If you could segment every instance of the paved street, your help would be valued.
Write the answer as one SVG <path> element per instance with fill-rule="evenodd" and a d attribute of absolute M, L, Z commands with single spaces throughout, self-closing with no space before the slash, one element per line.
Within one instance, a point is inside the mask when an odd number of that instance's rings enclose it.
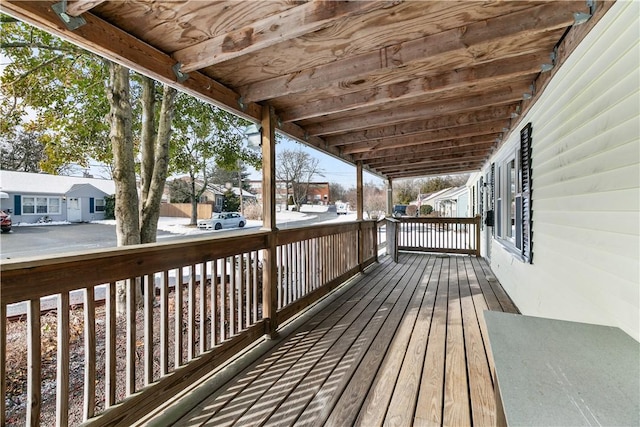
<path fill-rule="evenodd" d="M 11 233 L 0 233 L 0 259 L 9 259 L 83 251 L 101 248 L 116 247 L 116 241 L 115 226 L 96 223 L 32 226 L 14 227 Z M 157 238 L 158 242 L 174 239 L 183 239 L 187 238 L 221 236 L 231 231 L 237 231 L 238 229 L 228 229 L 216 231 L 210 230 L 195 234 L 174 233 L 158 230 Z M 299 221 L 279 222 L 278 227 L 282 229 L 306 226 L 337 218 L 335 212 L 309 214 L 314 218 Z M 252 227 L 248 225 L 245 230 L 258 228 L 259 226 Z"/>

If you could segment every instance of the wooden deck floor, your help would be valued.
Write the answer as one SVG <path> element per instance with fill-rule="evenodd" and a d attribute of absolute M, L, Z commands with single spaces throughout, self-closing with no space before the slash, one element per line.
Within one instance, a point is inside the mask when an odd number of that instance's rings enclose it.
<path fill-rule="evenodd" d="M 484 260 L 463 256 L 402 254 L 397 265 L 387 257 L 356 280 L 339 296 L 239 375 L 203 400 L 176 424 L 184 426 L 264 425 L 268 426 L 311 425 L 349 426 L 416 425 L 482 426 L 496 424 L 492 377 L 492 364 L 482 312 L 488 310 L 518 312 L 493 276 Z"/>

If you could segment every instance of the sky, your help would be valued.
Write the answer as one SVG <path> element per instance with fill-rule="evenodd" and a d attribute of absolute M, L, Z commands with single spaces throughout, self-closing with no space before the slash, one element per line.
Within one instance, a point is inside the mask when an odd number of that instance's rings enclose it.
<path fill-rule="evenodd" d="M 279 150 L 287 149 L 292 150 L 301 150 L 308 153 L 315 158 L 319 159 L 319 165 L 322 176 L 317 176 L 313 181 L 320 182 L 339 183 L 347 189 L 356 186 L 356 167 L 334 157 L 323 153 L 316 149 L 284 137 L 282 141 L 276 147 L 276 156 Z M 364 171 L 363 178 L 364 183 L 373 183 L 377 185 L 383 185 L 384 181 L 377 176 Z M 250 180 L 260 180 L 262 176 L 260 171 L 251 170 Z"/>

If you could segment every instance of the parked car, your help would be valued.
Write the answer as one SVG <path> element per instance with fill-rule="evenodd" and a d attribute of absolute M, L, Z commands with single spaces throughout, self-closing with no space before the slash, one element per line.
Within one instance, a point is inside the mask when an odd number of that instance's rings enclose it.
<path fill-rule="evenodd" d="M 0 210 L 0 228 L 2 232 L 10 232 L 12 228 L 12 223 L 11 216 L 3 211 Z"/>
<path fill-rule="evenodd" d="M 337 215 L 341 215 L 342 214 L 347 215 L 350 207 L 348 203 L 342 203 L 340 202 L 336 204 L 336 209 Z"/>
<path fill-rule="evenodd" d="M 393 211 L 392 213 L 393 217 L 398 217 L 405 216 L 406 214 L 407 205 L 394 205 L 393 207 Z"/>
<path fill-rule="evenodd" d="M 218 230 L 225 228 L 244 227 L 246 223 L 245 217 L 238 213 L 234 212 L 222 212 L 220 213 L 213 213 L 211 219 L 199 220 L 197 222 L 197 227 L 200 229 L 213 229 Z"/>

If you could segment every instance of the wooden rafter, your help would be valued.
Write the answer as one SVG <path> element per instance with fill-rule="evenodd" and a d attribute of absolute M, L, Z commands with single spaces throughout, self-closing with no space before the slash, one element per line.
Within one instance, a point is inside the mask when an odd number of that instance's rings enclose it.
<path fill-rule="evenodd" d="M 349 154 L 365 152 L 373 150 L 394 149 L 405 147 L 425 145 L 436 142 L 460 138 L 499 133 L 509 126 L 509 121 L 500 120 L 489 124 L 477 124 L 445 129 L 436 130 L 423 133 L 386 139 L 372 140 L 348 145 L 341 147 L 343 153 Z"/>
<path fill-rule="evenodd" d="M 486 157 L 488 150 L 484 148 L 477 150 L 467 150 L 455 149 L 445 150 L 428 153 L 424 153 L 421 155 L 401 155 L 375 159 L 367 163 L 374 168 L 384 168 L 385 165 L 395 165 L 402 164 L 407 166 L 422 162 L 433 161 L 438 161 L 450 159 L 463 159 L 466 157 Z"/>
<path fill-rule="evenodd" d="M 363 160 L 368 164 L 373 162 L 377 159 L 392 158 L 395 156 L 406 156 L 408 157 L 434 153 L 444 150 L 467 150 L 483 149 L 488 150 L 495 145 L 496 139 L 502 135 L 500 132 L 495 134 L 491 134 L 441 141 L 432 142 L 423 145 L 406 147 L 375 150 L 359 153 L 355 153 L 351 156 L 356 160 Z"/>
<path fill-rule="evenodd" d="M 491 62 L 472 67 L 444 72 L 434 76 L 427 76 L 347 94 L 337 97 L 322 99 L 296 106 L 288 110 L 280 116 L 283 121 L 294 121 L 343 112 L 353 109 L 379 105 L 392 101 L 406 100 L 420 96 L 425 96 L 454 89 L 467 87 L 472 85 L 495 84 L 500 81 L 525 76 L 531 76 L 531 80 L 540 71 L 542 63 L 549 62 L 549 53 L 534 53 Z"/>
<path fill-rule="evenodd" d="M 391 138 L 442 129 L 494 121 L 513 117 L 517 109 L 517 104 L 509 104 L 475 111 L 463 112 L 453 115 L 446 115 L 431 119 L 426 119 L 422 118 L 416 121 L 387 126 L 377 127 L 359 131 L 355 131 L 345 134 L 330 136 L 325 139 L 330 146 L 337 145 L 341 145 L 383 138 Z"/>
<path fill-rule="evenodd" d="M 66 12 L 68 15 L 76 17 L 84 13 L 105 2 L 107 0 L 75 0 L 77 1 L 72 1 L 68 3 Z"/>
<path fill-rule="evenodd" d="M 182 70 L 188 73 L 200 69 L 269 47 L 278 43 L 304 35 L 334 24 L 336 20 L 346 17 L 360 14 L 383 8 L 392 7 L 395 3 L 386 1 L 374 2 L 368 1 L 344 2 L 313 0 L 285 11 L 279 14 L 266 17 L 247 26 L 235 30 L 228 33 L 218 35 L 201 42 L 175 52 L 172 57 L 182 64 Z"/>
<path fill-rule="evenodd" d="M 310 135 L 321 135 L 325 136 L 397 123 L 434 118 L 441 116 L 462 113 L 498 105 L 508 105 L 522 100 L 524 93 L 529 92 L 530 82 L 525 82 L 516 86 L 506 87 L 490 93 L 440 101 L 394 109 L 356 116 L 351 116 L 325 122 L 305 126 Z"/>
<path fill-rule="evenodd" d="M 585 2 L 560 1 L 538 6 L 511 14 L 471 24 L 464 28 L 458 28 L 427 36 L 356 56 L 303 70 L 297 73 L 280 76 L 243 86 L 240 91 L 245 99 L 252 101 L 259 101 L 316 89 L 326 84 L 327 81 L 336 81 L 359 78 L 375 72 L 386 72 L 416 61 L 433 61 L 436 56 L 456 52 L 460 54 L 473 56 L 474 49 L 487 50 L 487 46 L 495 43 L 502 39 L 512 40 L 532 34 L 539 34 L 571 25 L 574 20 L 574 13 L 579 11 L 588 12 Z"/>

